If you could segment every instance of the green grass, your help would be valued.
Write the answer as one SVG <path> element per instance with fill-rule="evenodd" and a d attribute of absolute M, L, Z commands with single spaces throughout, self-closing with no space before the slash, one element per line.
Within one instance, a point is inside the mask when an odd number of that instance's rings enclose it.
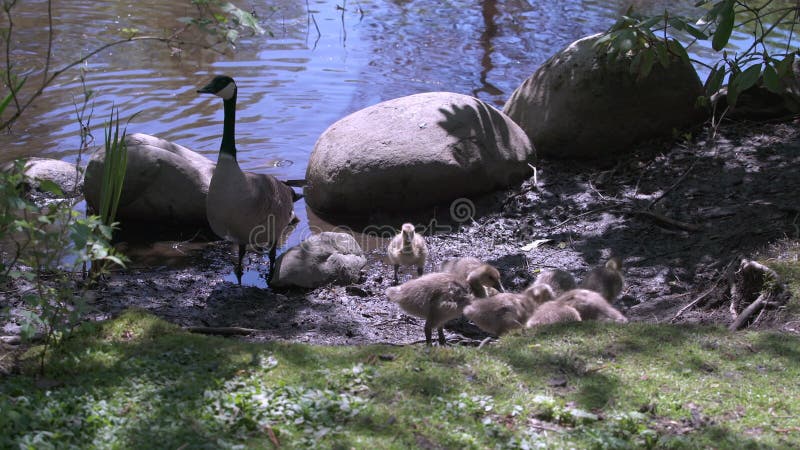
<path fill-rule="evenodd" d="M 110 322 L 83 327 L 49 358 L 47 378 L 62 384 L 46 388 L 31 375 L 16 375 L 0 380 L 0 448 L 274 448 L 273 440 L 283 448 L 642 448 L 800 448 L 800 339 L 787 335 L 764 333 L 730 333 L 720 328 L 631 324 L 623 326 L 588 323 L 556 326 L 504 338 L 499 344 L 480 349 L 468 347 L 441 348 L 376 346 L 332 347 L 282 343 L 248 344 L 234 340 L 188 334 L 144 312 L 132 311 Z M 25 357 L 35 360 L 35 347 Z"/>

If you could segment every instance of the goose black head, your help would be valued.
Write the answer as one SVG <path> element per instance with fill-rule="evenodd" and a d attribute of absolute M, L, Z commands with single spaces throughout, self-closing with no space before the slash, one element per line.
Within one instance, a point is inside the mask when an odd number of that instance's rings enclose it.
<path fill-rule="evenodd" d="M 197 93 L 207 93 L 216 95 L 220 97 L 224 100 L 229 100 L 235 96 L 237 89 L 236 84 L 230 76 L 220 75 L 214 77 L 207 85 L 197 91 Z"/>

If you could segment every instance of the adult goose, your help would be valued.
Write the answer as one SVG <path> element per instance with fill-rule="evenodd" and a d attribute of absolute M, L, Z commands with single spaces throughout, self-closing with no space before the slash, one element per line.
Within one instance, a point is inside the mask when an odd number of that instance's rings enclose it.
<path fill-rule="evenodd" d="M 206 203 L 208 222 L 214 233 L 238 246 L 238 263 L 235 270 L 238 282 L 241 286 L 242 262 L 248 245 L 256 247 L 269 249 L 269 271 L 267 282 L 271 280 L 274 268 L 277 246 L 281 239 L 281 235 L 294 218 L 293 203 L 298 197 L 290 186 L 270 175 L 243 172 L 237 162 L 235 139 L 235 114 L 237 94 L 236 82 L 229 76 L 216 76 L 210 83 L 196 92 L 213 94 L 223 99 L 224 111 L 224 122 L 222 139 L 217 164 L 210 182 Z"/>

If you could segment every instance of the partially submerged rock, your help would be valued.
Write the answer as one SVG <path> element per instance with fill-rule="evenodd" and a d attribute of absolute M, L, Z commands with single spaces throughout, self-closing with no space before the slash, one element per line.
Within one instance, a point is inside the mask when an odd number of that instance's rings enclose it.
<path fill-rule="evenodd" d="M 367 261 L 359 244 L 351 235 L 345 233 L 323 232 L 317 235 L 313 235 L 298 245 L 289 249 L 277 259 L 270 287 L 290 287 L 313 288 L 330 283 L 347 284 L 357 282 Z"/>
<path fill-rule="evenodd" d="M 215 164 L 207 158 L 193 151 L 174 143 L 152 136 L 138 133 L 126 136 L 128 151 L 128 162 L 126 175 L 117 212 L 117 218 L 141 221 L 165 221 L 206 225 L 206 199 L 208 188 Z M 87 167 L 85 179 L 85 196 L 88 204 L 97 211 L 99 205 L 105 149 L 101 149 L 91 159 Z"/>
<path fill-rule="evenodd" d="M 320 136 L 310 157 L 306 174 L 308 185 L 305 191 L 307 203 L 315 210 L 338 214 L 405 211 L 417 209 L 487 192 L 522 181 L 532 173 L 529 163 L 535 162 L 535 152 L 523 130 L 495 108 L 473 97 L 447 92 L 431 92 L 402 97 L 377 104 L 352 114 L 333 124 Z"/>
<path fill-rule="evenodd" d="M 83 184 L 83 176 L 78 170 L 75 164 L 55 159 L 32 157 L 25 160 L 25 175 L 29 178 L 32 189 L 39 190 L 41 181 L 50 181 L 60 188 L 64 197 L 73 197 L 79 195 L 81 189 Z M 4 164 L 2 170 L 11 170 L 11 163 Z"/>
<path fill-rule="evenodd" d="M 703 93 L 702 85 L 694 68 L 676 57 L 667 68 L 655 63 L 650 74 L 644 80 L 636 80 L 636 76 L 630 73 L 630 60 L 610 61 L 605 54 L 598 54 L 594 46 L 600 34 L 579 39 L 552 57 L 533 73 L 512 95 L 502 110 L 523 128 L 540 154 L 558 158 L 610 158 L 629 152 L 635 143 L 653 138 L 670 136 L 674 130 L 701 123 L 705 117 L 705 112 L 695 107 L 697 98 Z"/>

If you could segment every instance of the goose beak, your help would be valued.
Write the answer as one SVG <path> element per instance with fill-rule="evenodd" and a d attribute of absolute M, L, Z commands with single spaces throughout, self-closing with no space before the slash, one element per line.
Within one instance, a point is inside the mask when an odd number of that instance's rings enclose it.
<path fill-rule="evenodd" d="M 505 291 L 505 290 L 501 282 L 498 279 L 497 285 L 497 289 L 500 293 L 504 293 Z"/>
<path fill-rule="evenodd" d="M 197 93 L 203 93 L 212 94 L 214 93 L 212 84 L 209 84 L 204 87 L 198 90 L 197 89 Z"/>

